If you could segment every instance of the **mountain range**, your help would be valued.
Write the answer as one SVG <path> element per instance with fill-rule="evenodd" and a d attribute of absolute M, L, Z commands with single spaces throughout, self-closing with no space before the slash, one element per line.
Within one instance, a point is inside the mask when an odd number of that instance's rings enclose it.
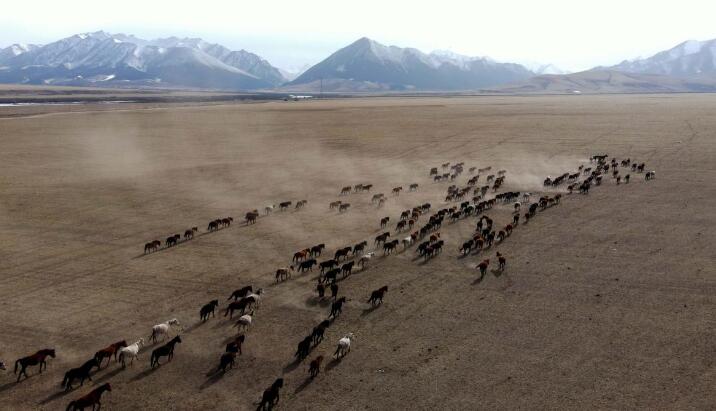
<path fill-rule="evenodd" d="M 99 32 L 79 34 L 42 46 L 15 44 L 0 51 L 0 83 L 52 84 L 59 85 L 82 85 L 169 86 L 216 89 L 252 89 L 271 88 L 286 82 L 280 71 L 262 58 L 245 50 L 233 51 L 217 44 L 212 44 L 199 39 L 173 37 L 148 41 L 132 36 Z"/>
<path fill-rule="evenodd" d="M 9 83 L 117 87 L 187 88 L 226 90 L 328 91 L 344 92 L 367 91 L 454 91 L 525 92 L 616 92 L 713 91 L 716 77 L 716 39 L 707 41 L 687 41 L 650 57 L 624 61 L 612 66 L 595 68 L 584 72 L 569 74 L 550 64 L 529 63 L 524 65 L 494 61 L 488 57 L 471 57 L 441 50 L 425 53 L 416 49 L 384 45 L 364 37 L 337 51 L 312 67 L 302 67 L 289 71 L 280 70 L 258 55 L 245 50 L 236 51 L 196 38 L 180 38 L 174 37 L 146 40 L 129 35 L 98 32 L 74 35 L 46 45 L 14 44 L 0 50 L 0 83 Z"/>
<path fill-rule="evenodd" d="M 328 91 L 347 84 L 353 88 L 370 88 L 386 90 L 475 90 L 484 87 L 526 79 L 535 74 L 519 64 L 499 63 L 484 57 L 468 57 L 445 51 L 437 51 L 427 54 L 413 48 L 402 48 L 394 46 L 386 46 L 365 37 L 337 51 L 324 60 L 312 67 L 288 84 L 289 89 L 293 86 L 318 85 L 326 78 L 332 86 Z M 334 80 L 344 80 L 339 83 Z"/>

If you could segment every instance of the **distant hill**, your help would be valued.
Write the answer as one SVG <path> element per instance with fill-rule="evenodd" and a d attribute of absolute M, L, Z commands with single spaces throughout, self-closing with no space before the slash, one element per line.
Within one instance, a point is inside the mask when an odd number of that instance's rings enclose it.
<path fill-rule="evenodd" d="M 643 73 L 676 76 L 716 75 L 716 39 L 705 41 L 688 40 L 668 50 L 663 51 L 647 58 L 624 61 L 606 69 L 634 73 Z"/>
<path fill-rule="evenodd" d="M 309 69 L 287 85 L 286 89 L 314 91 L 323 84 L 323 91 L 397 90 L 436 91 L 476 90 L 485 87 L 527 79 L 535 74 L 519 64 L 499 63 L 484 57 L 467 57 L 448 52 L 435 52 L 426 54 L 416 49 L 386 46 L 367 38 L 362 38 L 337 51 L 324 60 Z"/>
<path fill-rule="evenodd" d="M 0 83 L 112 86 L 120 85 L 133 86 L 148 85 L 239 90 L 246 89 L 272 88 L 286 81 L 279 70 L 260 57 L 244 50 L 232 51 L 220 45 L 208 43 L 200 39 L 184 39 L 173 37 L 149 41 L 121 34 L 115 35 L 99 31 L 92 33 L 79 34 L 42 46 L 31 46 L 14 45 L 0 50 Z"/>
<path fill-rule="evenodd" d="M 507 94 L 552 93 L 557 94 L 604 93 L 658 93 L 681 92 L 716 92 L 716 78 L 708 76 L 677 77 L 654 74 L 626 73 L 613 70 L 592 70 L 583 72 L 564 75 L 545 75 L 537 76 L 521 82 L 483 90 L 483 91 Z"/>

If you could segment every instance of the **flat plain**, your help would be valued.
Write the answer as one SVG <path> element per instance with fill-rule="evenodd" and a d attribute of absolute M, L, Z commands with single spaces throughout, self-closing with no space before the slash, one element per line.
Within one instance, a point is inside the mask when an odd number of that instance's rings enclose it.
<path fill-rule="evenodd" d="M 83 105 L 70 108 L 0 107 L 0 358 L 9 368 L 0 374 L 0 396 L 4 409 L 61 409 L 99 384 L 109 381 L 113 391 L 103 396 L 103 409 L 255 409 L 262 392 L 279 376 L 286 378 L 278 409 L 714 409 L 716 405 L 716 264 L 714 227 L 716 183 L 716 96 L 709 94 L 587 96 L 375 98 L 213 105 Z M 371 250 L 382 217 L 390 216 L 389 230 L 396 239 L 395 226 L 401 211 L 429 201 L 435 210 L 457 204 L 444 201 L 448 184 L 466 185 L 467 169 L 454 183 L 435 183 L 428 175 L 429 169 L 447 162 L 507 170 L 504 189 L 539 194 L 562 192 L 561 204 L 545 209 L 493 248 L 461 258 L 458 247 L 473 234 L 475 217 L 442 224 L 443 253 L 427 262 L 416 256 L 415 247 L 384 257 L 380 248 L 374 261 L 337 283 L 348 304 L 304 363 L 293 362 L 296 346 L 329 312 L 329 303 L 315 298 L 316 271 L 294 274 L 287 282 L 275 283 L 274 270 L 289 264 L 295 251 L 325 242 L 324 261 L 337 249 L 366 239 Z M 185 329 L 172 361 L 150 369 L 151 343 L 126 370 L 114 362 L 92 375 L 93 380 L 66 394 L 60 387 L 63 374 L 114 341 L 148 339 L 152 325 L 177 317 Z M 619 186 L 609 177 L 587 195 L 567 194 L 565 187 L 544 189 L 542 179 L 589 165 L 589 155 L 600 153 L 645 163 L 656 179 L 622 169 L 632 180 Z M 223 312 L 230 292 L 247 284 L 265 291 L 235 368 L 223 373 L 214 373 L 227 341 L 238 333 Z M 15 384 L 14 360 L 50 346 L 58 352 L 40 376 L 36 366 L 29 369 L 30 378 Z M 195 238 L 145 256 L 144 243 L 195 227 L 200 228 Z M 261 216 L 255 225 L 243 224 L 245 212 L 272 204 L 307 199 L 308 206 Z M 508 257 L 505 272 L 491 270 L 481 282 L 475 265 L 486 257 L 495 262 L 496 250 Z M 350 331 L 356 334 L 350 353 L 340 361 L 331 359 L 338 339 Z M 500 205 L 486 212 L 499 228 L 511 221 L 512 207 Z M 216 298 L 220 303 L 216 318 L 199 322 L 199 307 Z M 309 381 L 307 361 L 321 354 L 326 357 L 320 376 Z M 384 303 L 374 310 L 366 302 L 372 290 L 389 285 Z M 372 182 L 372 192 L 338 196 L 341 186 Z M 232 226 L 207 234 L 208 221 L 231 215 Z M 348 212 L 329 210 L 329 201 L 351 202 Z M 372 194 L 386 193 L 387 203 L 380 209 L 371 203 Z M 407 188 L 397 197 L 389 193 L 396 185 Z M 407 192 L 410 183 L 419 183 L 418 191 Z"/>

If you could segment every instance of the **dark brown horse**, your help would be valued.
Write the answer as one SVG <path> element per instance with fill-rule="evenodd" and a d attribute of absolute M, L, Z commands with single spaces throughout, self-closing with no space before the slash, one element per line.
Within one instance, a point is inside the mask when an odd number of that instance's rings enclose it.
<path fill-rule="evenodd" d="M 118 352 L 121 347 L 126 347 L 127 345 L 126 341 L 122 340 L 114 343 L 107 347 L 100 350 L 96 352 L 94 357 L 97 361 L 100 366 L 104 358 L 108 358 L 107 366 L 109 364 L 110 360 L 113 355 L 116 363 L 117 357 Z"/>
<path fill-rule="evenodd" d="M 97 405 L 97 410 L 101 409 L 101 398 L 102 394 L 106 391 L 112 391 L 109 383 L 106 383 L 95 389 L 86 395 L 75 400 L 70 402 L 65 411 L 82 411 L 86 408 L 92 406 L 93 411 L 95 410 L 95 405 Z"/>
<path fill-rule="evenodd" d="M 204 321 L 208 320 L 210 313 L 212 317 L 215 316 L 215 308 L 219 305 L 218 300 L 212 300 L 201 308 L 200 311 L 200 318 L 203 322 Z"/>
<path fill-rule="evenodd" d="M 154 350 L 151 355 L 150 364 L 152 368 L 159 365 L 159 359 L 164 356 L 168 356 L 168 361 L 170 361 L 173 357 L 175 346 L 177 343 L 181 343 L 182 341 L 179 335 L 174 337 L 174 338 L 164 345 Z"/>
<path fill-rule="evenodd" d="M 17 380 L 19 382 L 23 373 L 27 379 L 28 377 L 26 370 L 27 366 L 32 366 L 39 365 L 40 367 L 39 373 L 42 373 L 43 366 L 47 368 L 46 359 L 49 356 L 55 358 L 56 354 L 54 349 L 42 349 L 33 354 L 29 356 L 18 359 L 15 363 L 14 373 L 17 373 L 18 369 L 18 366 L 20 366 L 20 371 L 18 375 Z"/>
<path fill-rule="evenodd" d="M 264 410 L 271 410 L 279 401 L 279 391 L 283 386 L 284 382 L 283 378 L 279 378 L 273 382 L 270 388 L 264 391 L 261 402 L 259 404 L 257 411 Z"/>
<path fill-rule="evenodd" d="M 310 378 L 312 379 L 316 377 L 320 372 L 321 363 L 322 363 L 324 357 L 323 356 L 319 356 L 310 362 L 309 369 Z"/>
<path fill-rule="evenodd" d="M 232 341 L 227 344 L 226 347 L 225 351 L 228 352 L 238 353 L 240 356 L 242 353 L 242 346 L 245 340 L 245 335 L 239 335 Z"/>

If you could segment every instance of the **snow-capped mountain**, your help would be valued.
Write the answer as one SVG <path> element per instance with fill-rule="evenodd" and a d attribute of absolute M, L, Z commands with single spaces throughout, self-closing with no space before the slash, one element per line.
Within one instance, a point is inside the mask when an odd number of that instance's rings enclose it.
<path fill-rule="evenodd" d="M 262 58 L 245 50 L 233 51 L 217 44 L 208 43 L 200 39 L 182 39 L 174 37 L 152 40 L 143 40 L 130 35 L 99 32 L 78 34 L 43 46 L 24 46 L 16 45 L 0 50 L 0 82 L 11 83 L 84 85 L 91 83 L 138 85 L 144 84 L 225 89 L 248 89 L 271 88 L 286 81 L 279 71 Z"/>
<path fill-rule="evenodd" d="M 716 39 L 704 41 L 688 40 L 668 50 L 660 52 L 648 58 L 641 58 L 629 61 L 624 61 L 616 65 L 608 68 L 625 72 L 658 74 L 678 76 L 682 76 L 699 75 L 703 74 L 710 75 L 716 74 Z"/>
<path fill-rule="evenodd" d="M 371 88 L 394 90 L 474 90 L 479 88 L 521 80 L 531 77 L 533 73 L 521 65 L 509 63 L 499 63 L 485 57 L 468 57 L 449 52 L 439 51 L 427 54 L 413 48 L 402 48 L 394 46 L 386 46 L 367 38 L 362 38 L 348 46 L 337 51 L 321 62 L 315 65 L 290 83 L 289 87 L 321 82 L 325 84 L 339 84 L 343 87 L 349 82 L 359 89 L 363 89 L 366 84 Z"/>
<path fill-rule="evenodd" d="M 535 62 L 521 62 L 522 66 L 523 65 L 531 71 L 538 75 L 548 74 L 555 75 L 569 74 L 570 72 L 566 70 L 562 69 L 558 67 L 553 64 L 547 64 Z"/>

